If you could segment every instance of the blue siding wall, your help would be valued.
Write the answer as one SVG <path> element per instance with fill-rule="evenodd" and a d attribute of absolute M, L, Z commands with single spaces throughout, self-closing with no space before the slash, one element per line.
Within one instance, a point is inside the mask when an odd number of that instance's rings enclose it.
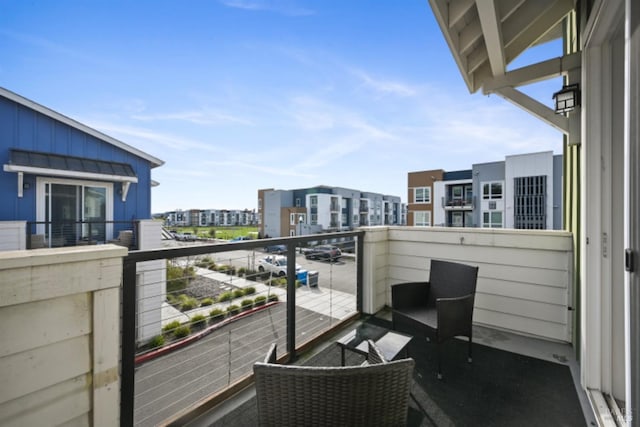
<path fill-rule="evenodd" d="M 114 183 L 114 220 L 151 219 L 151 165 L 148 161 L 113 145 L 8 99 L 0 96 L 0 161 L 3 166 L 9 162 L 9 149 L 14 148 L 105 160 L 131 164 L 138 178 L 138 183 L 130 186 L 126 203 L 122 202 L 121 197 L 118 193 L 120 183 Z M 25 189 L 23 198 L 17 198 L 17 174 L 2 171 L 0 173 L 0 220 L 21 220 L 34 221 L 36 213 L 36 193 L 35 176 L 24 175 L 24 182 L 30 185 L 30 189 Z"/>

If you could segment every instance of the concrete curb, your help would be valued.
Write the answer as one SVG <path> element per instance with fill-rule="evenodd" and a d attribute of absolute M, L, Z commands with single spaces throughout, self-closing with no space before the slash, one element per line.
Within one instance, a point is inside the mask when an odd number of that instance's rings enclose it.
<path fill-rule="evenodd" d="M 186 346 L 208 335 L 221 327 L 260 311 L 280 303 L 279 301 L 271 301 L 262 306 L 255 307 L 250 310 L 244 311 L 234 316 L 226 318 L 223 320 L 215 324 L 210 326 L 196 334 L 193 334 L 183 339 L 158 349 L 148 351 L 135 357 L 135 365 L 141 364 Z"/>

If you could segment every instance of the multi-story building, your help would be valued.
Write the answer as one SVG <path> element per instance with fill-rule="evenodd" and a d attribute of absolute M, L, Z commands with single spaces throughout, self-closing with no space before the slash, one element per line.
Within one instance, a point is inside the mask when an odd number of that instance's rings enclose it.
<path fill-rule="evenodd" d="M 245 210 L 208 209 L 203 210 L 197 209 L 193 209 L 186 211 L 178 210 L 164 213 L 165 223 L 168 226 L 251 226 L 256 225 L 256 215 L 255 210 L 243 209 Z"/>
<path fill-rule="evenodd" d="M 441 169 L 408 173 L 408 224 L 417 226 L 471 227 L 533 229 L 562 229 L 562 156 L 546 152 L 508 156 L 502 161 L 474 164 L 472 169 L 444 173 Z"/>
<path fill-rule="evenodd" d="M 258 222 L 260 235 L 264 237 L 277 237 L 336 231 L 349 230 L 359 226 L 402 224 L 405 217 L 404 210 L 400 197 L 338 187 L 319 186 L 311 188 L 290 190 L 258 189 Z"/>

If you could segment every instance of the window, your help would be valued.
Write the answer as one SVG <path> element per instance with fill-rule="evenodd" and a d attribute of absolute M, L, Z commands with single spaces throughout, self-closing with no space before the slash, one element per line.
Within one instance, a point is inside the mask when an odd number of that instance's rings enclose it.
<path fill-rule="evenodd" d="M 311 225 L 317 225 L 318 217 L 318 215 L 312 213 L 310 217 Z"/>
<path fill-rule="evenodd" d="M 295 213 L 290 213 L 290 225 L 295 225 L 296 223 L 296 218 L 297 214 Z"/>
<path fill-rule="evenodd" d="M 295 201 L 295 205 L 296 207 L 300 207 L 301 206 L 301 202 L 300 198 L 296 198 Z"/>
<path fill-rule="evenodd" d="M 317 206 L 318 202 L 318 196 L 317 196 L 313 195 L 315 196 L 310 196 L 310 206 L 315 207 Z"/>
<path fill-rule="evenodd" d="M 485 182 L 483 185 L 483 199 L 487 200 L 496 199 L 502 199 L 503 189 L 503 184 L 500 180 L 496 182 Z"/>
<path fill-rule="evenodd" d="M 417 203 L 431 203 L 431 187 L 419 187 L 414 189 L 414 202 Z"/>
<path fill-rule="evenodd" d="M 482 228 L 503 228 L 502 221 L 502 211 L 494 211 L 488 212 L 484 211 L 483 214 L 483 221 Z"/>
<path fill-rule="evenodd" d="M 546 176 L 530 176 L 528 177 L 519 177 L 514 179 L 514 227 L 517 229 L 546 229 Z"/>
<path fill-rule="evenodd" d="M 431 226 L 431 212 L 429 211 L 417 211 L 415 212 L 414 213 L 414 225 L 417 226 Z"/>

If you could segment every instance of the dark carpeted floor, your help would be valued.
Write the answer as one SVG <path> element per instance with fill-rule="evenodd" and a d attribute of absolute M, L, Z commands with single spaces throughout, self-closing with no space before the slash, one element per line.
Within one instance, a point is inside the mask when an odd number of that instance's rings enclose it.
<path fill-rule="evenodd" d="M 444 377 L 441 381 L 436 377 L 437 363 L 435 344 L 416 338 L 409 345 L 409 354 L 416 362 L 409 414 L 409 426 L 586 426 L 585 421 L 568 366 L 503 351 L 473 343 L 473 364 L 467 363 L 466 341 L 452 340 L 444 345 L 443 369 Z M 254 397 L 217 422 L 216 426 L 242 426 L 257 425 L 257 413 Z M 307 360 L 303 364 L 321 366 L 338 366 L 340 362 L 340 349 L 335 345 L 331 345 Z M 347 364 L 359 364 L 362 360 L 362 356 L 347 351 Z M 376 318 L 369 318 L 368 322 L 390 328 L 390 322 Z"/>

